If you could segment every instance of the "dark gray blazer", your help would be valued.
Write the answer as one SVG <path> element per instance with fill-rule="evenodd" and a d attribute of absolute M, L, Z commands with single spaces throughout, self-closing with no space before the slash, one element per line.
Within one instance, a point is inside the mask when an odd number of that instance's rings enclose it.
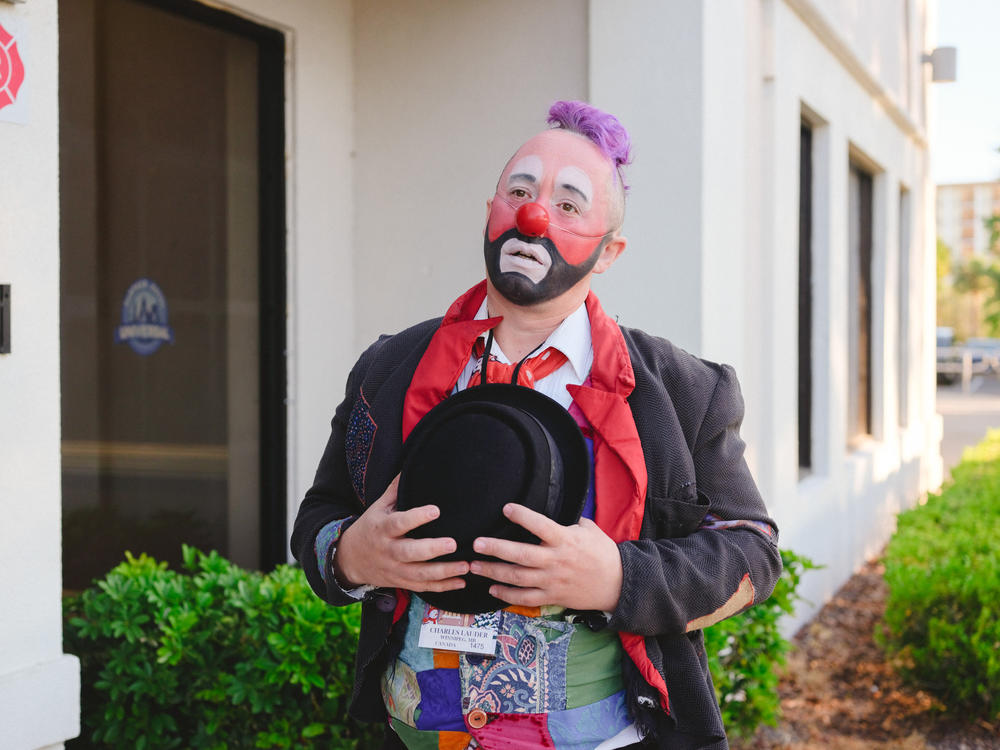
<path fill-rule="evenodd" d="M 619 544 L 624 574 L 622 595 L 607 627 L 644 636 L 648 658 L 667 683 L 670 711 L 662 711 L 657 694 L 627 657 L 623 664 L 630 711 L 637 724 L 651 735 L 646 745 L 674 749 L 728 747 L 706 660 L 701 630 L 687 632 L 689 624 L 722 609 L 749 575 L 755 603 L 767 599 L 781 571 L 776 530 L 747 467 L 739 428 L 743 414 L 742 396 L 732 368 L 698 359 L 668 342 L 634 329 L 622 328 L 637 383 L 628 400 L 642 444 L 649 479 L 640 539 Z M 411 378 L 441 319 L 433 319 L 377 341 L 364 352 L 348 376 L 345 398 L 333 417 L 332 432 L 313 484 L 299 508 L 290 545 L 317 594 L 335 606 L 353 603 L 332 580 L 328 587 L 320 574 L 313 545 L 320 529 L 330 521 L 362 513 L 366 505 L 381 496 L 400 468 L 402 406 Z M 356 678 L 350 711 L 357 719 L 382 722 L 386 717 L 378 679 L 394 653 L 390 593 L 366 596 L 356 662 Z M 707 512 L 726 520 L 754 522 L 718 530 L 700 528 Z M 397 740 L 389 737 L 386 747 L 400 747 Z"/>

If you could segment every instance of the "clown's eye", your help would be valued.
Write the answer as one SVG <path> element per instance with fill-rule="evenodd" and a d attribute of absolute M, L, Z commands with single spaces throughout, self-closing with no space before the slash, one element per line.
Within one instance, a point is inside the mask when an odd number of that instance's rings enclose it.
<path fill-rule="evenodd" d="M 563 201 L 556 204 L 559 210 L 565 214 L 572 214 L 574 215 L 579 213 L 578 208 L 572 203 L 567 201 Z"/>
<path fill-rule="evenodd" d="M 514 198 L 520 200 L 528 199 L 531 197 L 529 192 L 523 188 L 515 187 L 510 190 L 510 195 Z"/>

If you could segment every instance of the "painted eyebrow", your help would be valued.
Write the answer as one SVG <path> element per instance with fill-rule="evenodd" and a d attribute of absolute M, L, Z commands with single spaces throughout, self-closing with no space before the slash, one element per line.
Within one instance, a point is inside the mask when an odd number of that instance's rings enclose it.
<path fill-rule="evenodd" d="M 565 189 L 575 193 L 580 196 L 580 198 L 589 204 L 590 202 L 590 197 L 583 191 L 578 187 L 572 184 L 568 183 L 564 183 L 560 186 Z"/>
<path fill-rule="evenodd" d="M 511 182 L 518 179 L 533 183 L 533 184 L 538 182 L 536 176 L 530 173 L 516 173 L 510 175 L 507 182 Z"/>

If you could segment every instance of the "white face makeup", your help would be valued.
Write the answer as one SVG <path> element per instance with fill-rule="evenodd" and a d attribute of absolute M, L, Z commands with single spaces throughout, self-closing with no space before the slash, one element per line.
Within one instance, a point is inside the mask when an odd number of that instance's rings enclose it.
<path fill-rule="evenodd" d="M 593 188 L 591 180 L 583 170 L 575 166 L 568 166 L 563 168 L 557 173 L 553 190 L 552 203 L 557 210 L 557 215 L 560 213 L 575 217 L 589 210 L 592 204 Z"/>
<path fill-rule="evenodd" d="M 541 157 L 534 155 L 528 155 L 517 161 L 512 167 L 507 181 L 508 195 L 511 190 L 515 191 L 519 188 L 527 192 L 526 199 L 533 200 L 537 197 L 542 178 L 544 166 Z"/>

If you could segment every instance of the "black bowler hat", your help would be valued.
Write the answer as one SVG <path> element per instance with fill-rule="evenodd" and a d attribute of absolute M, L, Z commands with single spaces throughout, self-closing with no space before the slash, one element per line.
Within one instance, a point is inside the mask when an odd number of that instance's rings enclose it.
<path fill-rule="evenodd" d="M 558 402 L 528 387 L 499 383 L 467 388 L 437 405 L 420 420 L 404 443 L 397 506 L 400 511 L 432 503 L 440 508 L 440 517 L 410 532 L 413 537 L 454 537 L 458 550 L 438 560 L 470 560 L 495 559 L 474 552 L 471 545 L 476 537 L 485 536 L 538 544 L 537 537 L 508 520 L 501 511 L 505 504 L 516 501 L 566 526 L 578 522 L 586 499 L 590 473 L 588 449 L 576 421 Z M 502 608 L 508 605 L 487 593 L 491 580 L 468 573 L 465 588 L 447 592 L 421 592 L 421 596 L 430 603 L 445 610 L 467 613 L 478 613 Z"/>

